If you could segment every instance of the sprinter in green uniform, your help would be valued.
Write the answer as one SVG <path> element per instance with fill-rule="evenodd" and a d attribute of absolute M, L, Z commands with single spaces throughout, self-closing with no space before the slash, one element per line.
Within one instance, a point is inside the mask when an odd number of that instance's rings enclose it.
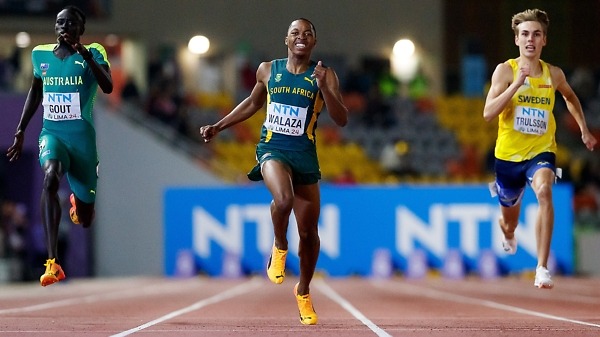
<path fill-rule="evenodd" d="M 92 113 L 98 87 L 105 93 L 112 93 L 113 87 L 109 63 L 104 47 L 97 43 L 84 46 L 79 41 L 85 30 L 86 15 L 76 6 L 67 6 L 57 14 L 55 26 L 57 43 L 36 46 L 32 51 L 33 79 L 16 132 L 14 141 L 7 154 L 11 161 L 18 160 L 23 148 L 25 129 L 41 103 L 43 107 L 43 126 L 39 138 L 39 161 L 44 173 L 44 183 L 41 197 L 42 219 L 46 235 L 48 255 L 45 272 L 40 278 L 41 285 L 46 286 L 64 279 L 65 274 L 57 259 L 57 241 L 61 210 L 58 194 L 60 179 L 66 174 L 72 193 L 70 197 L 71 205 L 70 215 L 73 222 L 87 228 L 91 225 L 94 215 L 94 209 L 97 181 L 98 156 L 96 146 L 96 137 Z"/>
<path fill-rule="evenodd" d="M 320 191 L 318 182 L 321 177 L 316 150 L 315 131 L 319 114 L 324 104 L 333 121 L 340 126 L 346 126 L 348 111 L 342 101 L 337 74 L 332 68 L 325 67 L 321 61 L 311 61 L 311 53 L 317 42 L 314 25 L 307 19 L 302 18 L 291 22 L 285 38 L 288 54 L 287 58 L 260 63 L 256 74 L 257 82 L 250 95 L 221 120 L 214 124 L 201 127 L 199 132 L 207 143 L 221 131 L 251 117 L 267 103 L 261 138 L 256 150 L 257 165 L 248 175 L 251 180 L 263 180 L 272 195 L 271 214 L 274 230 L 274 242 L 267 269 L 268 279 L 277 284 L 283 283 L 285 275 L 285 265 L 288 248 L 287 233 L 290 215 L 293 209 L 296 218 L 300 240 L 299 245 L 300 272 L 299 283 L 295 285 L 294 292 L 299 310 L 301 323 L 312 325 L 318 321 L 309 292 L 309 286 L 314 274 L 320 248 L 320 241 L 318 233 L 318 221 L 320 213 Z"/>

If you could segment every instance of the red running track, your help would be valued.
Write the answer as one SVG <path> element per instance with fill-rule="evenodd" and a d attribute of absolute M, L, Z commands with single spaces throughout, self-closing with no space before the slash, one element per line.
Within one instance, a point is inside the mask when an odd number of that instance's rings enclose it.
<path fill-rule="evenodd" d="M 555 288 L 547 291 L 534 288 L 532 278 L 508 277 L 492 280 L 473 278 L 458 281 L 432 277 L 415 282 L 398 277 L 381 280 L 362 278 L 316 278 L 310 288 L 319 323 L 313 326 L 303 326 L 299 321 L 292 288 L 298 279 L 289 276 L 282 285 L 273 285 L 264 277 L 229 279 L 200 277 L 179 279 L 137 277 L 106 279 L 74 279 L 44 288 L 34 283 L 0 285 L 0 336 L 149 336 L 326 336 L 330 337 L 379 336 L 457 336 L 514 337 L 600 336 L 600 279 L 555 277 Z"/>

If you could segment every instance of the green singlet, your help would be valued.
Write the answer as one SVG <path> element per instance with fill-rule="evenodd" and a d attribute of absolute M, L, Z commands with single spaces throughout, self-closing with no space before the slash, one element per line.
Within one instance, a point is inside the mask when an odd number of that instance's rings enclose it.
<path fill-rule="evenodd" d="M 316 148 L 316 136 L 317 120 L 323 106 L 324 102 L 316 82 L 311 76 L 316 66 L 316 62 L 312 62 L 306 71 L 300 74 L 292 74 L 286 68 L 287 58 L 272 60 L 270 78 L 268 82 L 267 95 L 267 106 L 265 120 L 262 127 L 261 138 L 256 151 L 258 163 L 248 175 L 249 179 L 256 181 L 263 179 L 259 166 L 266 160 L 278 160 L 287 164 L 292 170 L 293 182 L 297 184 L 315 184 L 321 177 Z"/>

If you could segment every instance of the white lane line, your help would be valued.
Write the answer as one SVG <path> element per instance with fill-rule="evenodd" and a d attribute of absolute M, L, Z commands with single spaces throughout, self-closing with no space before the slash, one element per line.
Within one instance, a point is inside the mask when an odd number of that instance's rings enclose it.
<path fill-rule="evenodd" d="M 176 317 L 202 308 L 206 306 L 220 302 L 249 292 L 253 290 L 263 283 L 263 280 L 259 278 L 253 278 L 253 279 L 228 290 L 199 301 L 189 306 L 169 313 L 161 317 L 139 326 L 117 334 L 111 335 L 111 337 L 121 337 L 126 336 Z"/>
<path fill-rule="evenodd" d="M 522 287 L 523 281 L 515 282 L 511 280 L 506 281 L 498 279 L 497 281 L 489 281 L 490 287 L 486 287 L 485 290 L 477 290 L 477 293 L 472 291 L 474 284 L 459 282 L 456 283 L 456 289 L 466 290 L 474 296 L 478 294 L 501 295 L 508 293 L 522 297 L 530 298 L 534 300 L 538 300 L 550 292 L 544 291 L 532 291 L 533 287 Z M 560 282 L 560 279 L 554 283 L 560 283 L 560 293 L 556 292 L 557 293 L 552 292 L 552 298 L 558 300 L 563 300 L 566 302 L 575 302 L 585 304 L 597 304 L 599 301 L 598 296 L 590 296 L 591 291 L 586 292 L 584 287 L 569 287 L 572 288 L 571 292 L 578 292 L 575 294 L 567 294 L 561 291 L 565 290 L 569 291 L 564 283 Z M 518 288 L 514 286 L 518 284 Z"/>
<path fill-rule="evenodd" d="M 390 337 L 392 336 L 371 321 L 351 304 L 336 292 L 328 285 L 322 280 L 315 280 L 314 284 L 320 291 L 347 311 L 352 315 L 359 320 L 378 336 L 383 337 Z"/>
<path fill-rule="evenodd" d="M 416 295 L 419 291 L 423 296 L 439 300 L 443 300 L 488 307 L 501 310 L 522 314 L 543 318 L 576 324 L 600 328 L 600 324 L 593 323 L 571 319 L 565 317 L 553 315 L 504 304 L 498 303 L 493 301 L 477 299 L 438 290 L 403 283 L 402 285 L 398 285 L 392 288 L 397 289 L 409 294 Z M 388 290 L 391 288 L 389 284 L 384 285 L 382 284 L 372 283 L 377 287 Z M 400 289 L 400 287 L 408 288 L 410 289 Z"/>
<path fill-rule="evenodd" d="M 101 292 L 97 294 L 90 295 L 48 302 L 24 307 L 0 309 L 0 315 L 8 314 L 32 312 L 50 309 L 72 305 L 76 305 L 84 303 L 92 303 L 112 300 L 117 299 L 131 298 L 150 295 L 148 294 L 163 294 L 167 292 L 180 292 L 182 289 L 172 289 L 172 286 L 165 286 L 163 283 L 158 285 L 150 285 L 140 288 L 138 287 L 134 289 L 130 288 L 111 292 Z"/>

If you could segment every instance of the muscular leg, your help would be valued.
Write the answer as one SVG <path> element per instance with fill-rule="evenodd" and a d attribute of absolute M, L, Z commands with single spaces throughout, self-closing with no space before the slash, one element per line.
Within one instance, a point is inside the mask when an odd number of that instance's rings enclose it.
<path fill-rule="evenodd" d="M 49 259 L 58 258 L 57 249 L 58 237 L 58 233 L 61 216 L 61 207 L 58 192 L 60 180 L 63 175 L 61 162 L 54 160 L 48 160 L 43 164 L 44 176 L 44 182 L 41 199 L 42 222 L 45 230 L 48 256 Z"/>
<path fill-rule="evenodd" d="M 536 235 L 538 262 L 538 266 L 547 267 L 547 263 L 550 250 L 554 221 L 554 210 L 552 198 L 552 186 L 554 182 L 554 173 L 551 169 L 543 168 L 535 172 L 533 177 L 532 186 L 538 200 L 539 208 L 536 220 Z"/>
<path fill-rule="evenodd" d="M 75 196 L 77 215 L 80 224 L 85 228 L 89 228 L 91 225 L 94 218 L 95 209 L 95 203 L 86 203 L 82 201 Z"/>
<path fill-rule="evenodd" d="M 287 231 L 289 223 L 289 219 L 294 203 L 294 193 L 291 176 L 289 169 L 285 164 L 275 160 L 270 160 L 263 163 L 261 172 L 264 178 L 264 181 L 271 194 L 273 199 L 271 203 L 271 216 L 274 228 L 275 246 L 279 249 L 284 250 L 288 250 Z"/>
<path fill-rule="evenodd" d="M 318 183 L 310 185 L 295 185 L 295 191 L 294 212 L 297 221 L 299 237 L 300 238 L 298 251 L 300 263 L 300 281 L 297 289 L 298 295 L 304 295 L 309 293 L 309 286 L 314 274 L 320 250 L 320 239 L 318 233 L 318 221 L 320 213 L 320 191 Z"/>
<path fill-rule="evenodd" d="M 510 239 L 514 238 L 514 233 L 517 227 L 519 219 L 521 203 L 519 200 L 519 203 L 511 207 L 501 206 L 500 205 L 502 217 L 499 219 L 499 223 L 502 230 L 506 239 Z"/>

